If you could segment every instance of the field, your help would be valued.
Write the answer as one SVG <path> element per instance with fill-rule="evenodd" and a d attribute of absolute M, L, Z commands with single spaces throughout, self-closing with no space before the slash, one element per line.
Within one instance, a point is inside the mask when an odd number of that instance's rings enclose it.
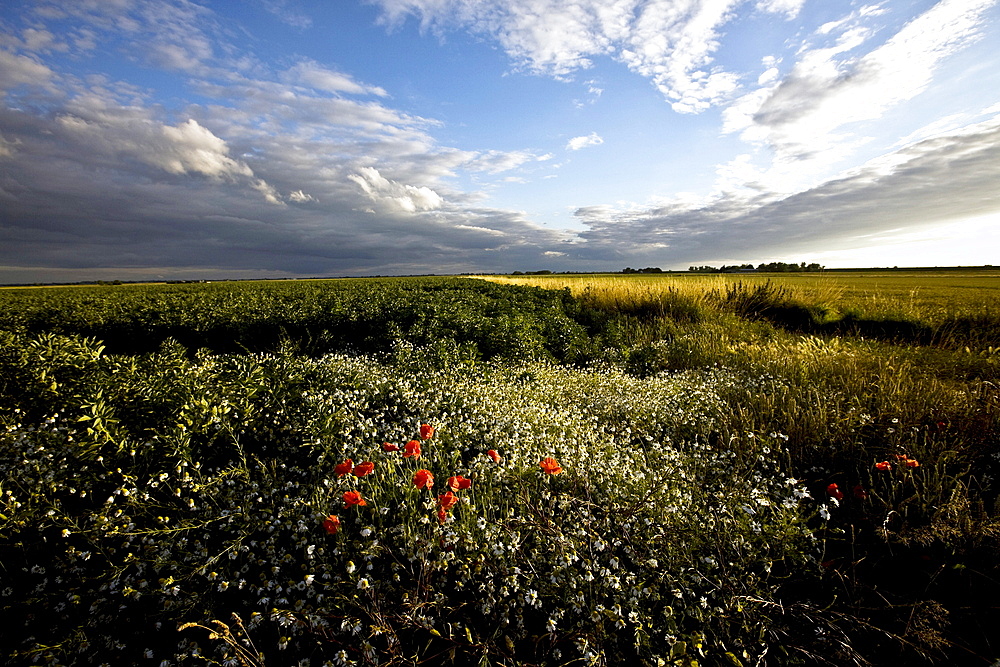
<path fill-rule="evenodd" d="M 538 276 L 105 286 L 0 290 L 0 603 L 6 664 L 455 665 L 990 665 L 1000 657 L 1000 531 L 997 472 L 1000 467 L 1000 276 L 981 271 L 907 274 Z"/>

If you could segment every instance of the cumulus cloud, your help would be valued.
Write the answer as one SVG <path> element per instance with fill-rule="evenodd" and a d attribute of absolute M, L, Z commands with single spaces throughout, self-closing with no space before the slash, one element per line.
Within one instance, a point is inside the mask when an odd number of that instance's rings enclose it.
<path fill-rule="evenodd" d="M 53 127 L 63 141 L 87 151 L 89 161 L 100 159 L 106 167 L 125 169 L 131 164 L 140 163 L 173 175 L 197 175 L 233 183 L 246 183 L 272 203 L 280 203 L 280 197 L 274 188 L 256 176 L 246 163 L 231 156 L 226 142 L 192 118 L 173 126 L 163 124 L 136 110 L 111 106 L 92 98 L 80 100 L 56 117 Z"/>
<path fill-rule="evenodd" d="M 587 147 L 599 145 L 604 143 L 604 140 L 595 132 L 593 132 L 588 135 L 575 137 L 569 140 L 566 146 L 566 150 L 577 151 Z"/>
<path fill-rule="evenodd" d="M 718 50 L 721 27 L 731 19 L 741 0 L 549 0 L 507 0 L 371 0 L 382 8 L 382 21 L 391 26 L 401 24 L 408 16 L 416 16 L 422 27 L 442 30 L 457 27 L 492 35 L 519 67 L 562 78 L 593 65 L 593 57 L 604 56 L 614 57 L 644 77 L 648 77 L 679 113 L 696 113 L 723 102 L 737 89 L 738 75 L 713 64 L 713 54 Z M 763 10 L 794 15 L 803 0 L 763 0 L 758 4 Z"/>
<path fill-rule="evenodd" d="M 363 192 L 376 204 L 385 209 L 398 212 L 411 213 L 434 210 L 441 207 L 444 202 L 443 198 L 430 188 L 423 186 L 415 186 L 403 184 L 387 179 L 374 167 L 362 167 L 357 173 L 349 175 L 348 178 L 359 185 Z"/>
<path fill-rule="evenodd" d="M 145 94 L 107 76 L 76 79 L 45 58 L 46 40 L 33 40 L 38 53 L 0 52 L 0 79 L 12 90 L 30 90 L 33 104 L 16 107 L 0 103 L 0 199 L 0 275 L 4 280 L 69 279 L 111 275 L 133 277 L 212 275 L 260 277 L 426 271 L 431 261 L 436 271 L 502 270 L 505 266 L 530 264 L 563 236 L 533 224 L 524 213 L 483 207 L 478 193 L 464 193 L 446 185 L 457 169 L 500 173 L 549 156 L 529 151 L 463 151 L 439 145 L 429 132 L 438 122 L 409 114 L 383 103 L 353 97 L 386 97 L 384 90 L 307 59 L 277 71 L 240 53 L 209 10 L 186 2 L 125 2 L 37 3 L 32 19 L 40 31 L 48 20 L 60 22 L 61 33 L 110 55 L 126 47 L 147 61 L 177 73 L 197 91 L 201 102 L 174 111 L 145 102 Z M 172 58 L 151 59 L 153 45 L 163 54 L 176 45 Z"/>
<path fill-rule="evenodd" d="M 998 211 L 998 119 L 969 126 L 971 116 L 954 116 L 911 133 L 895 151 L 850 172 L 797 189 L 774 188 L 774 168 L 759 157 L 772 149 L 790 172 L 852 146 L 847 130 L 873 108 L 891 108 L 927 85 L 919 75 L 891 68 L 894 58 L 919 62 L 931 72 L 948 54 L 975 39 L 985 2 L 946 0 L 894 35 L 878 35 L 865 25 L 868 9 L 822 27 L 805 48 L 763 61 L 757 86 L 726 112 L 727 127 L 757 147 L 719 165 L 719 191 L 640 206 L 583 206 L 576 213 L 579 232 L 546 230 L 523 211 L 488 206 L 487 193 L 462 191 L 455 183 L 495 174 L 511 184 L 553 154 L 530 149 L 502 151 L 442 146 L 435 136 L 442 123 L 400 108 L 384 89 L 328 66 L 294 55 L 275 68 L 242 49 L 206 5 L 170 0 L 39 2 L 32 5 L 31 30 L 0 40 L 0 247 L 0 280 L 29 279 L 58 267 L 60 277 L 130 277 L 222 275 L 231 277 L 485 271 L 535 267 L 651 265 L 757 252 L 830 244 L 903 226 Z M 386 22 L 415 16 L 433 31 L 455 26 L 495 36 L 522 69 L 567 77 L 599 57 L 612 56 L 650 79 L 679 110 L 696 111 L 727 100 L 737 79 L 713 63 L 721 34 L 737 3 L 726 0 L 509 0 L 379 0 Z M 103 57 L 132 51 L 142 64 L 169 69 L 172 82 L 190 86 L 198 96 L 181 108 L 150 103 L 149 93 L 109 76 L 76 77 L 60 43 L 77 59 L 88 49 Z M 745 5 L 786 18 L 802 5 L 795 0 L 763 0 Z M 570 138 L 565 150 L 579 150 L 603 142 L 597 133 Z M 295 12 L 294 0 L 258 0 L 272 10 Z M 804 129 L 810 121 L 822 132 L 812 139 Z"/>

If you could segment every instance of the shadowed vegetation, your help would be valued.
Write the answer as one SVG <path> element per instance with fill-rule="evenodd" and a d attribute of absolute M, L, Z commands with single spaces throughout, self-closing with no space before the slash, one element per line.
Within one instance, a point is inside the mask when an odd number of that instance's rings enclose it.
<path fill-rule="evenodd" d="M 9 324 L 0 333 L 0 547 L 3 565 L 0 598 L 9 663 L 296 664 L 730 664 L 988 664 L 997 654 L 1000 539 L 997 498 L 1000 350 L 991 344 L 992 301 L 969 290 L 966 308 L 889 295 L 878 309 L 833 284 L 810 287 L 763 277 L 531 277 L 554 290 L 444 278 L 23 290 L 0 292 Z M 429 473 L 436 486 L 416 487 Z"/>

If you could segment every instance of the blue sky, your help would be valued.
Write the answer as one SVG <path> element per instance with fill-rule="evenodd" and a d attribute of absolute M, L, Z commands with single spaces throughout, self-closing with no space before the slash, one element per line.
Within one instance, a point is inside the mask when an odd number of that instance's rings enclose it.
<path fill-rule="evenodd" d="M 227 278 L 561 270 L 619 270 L 627 266 L 685 269 L 690 265 L 804 261 L 835 267 L 1000 264 L 1000 0 L 889 0 L 869 3 L 824 0 L 150 0 L 8 0 L 0 17 L 0 282 L 49 282 L 97 279 Z"/>

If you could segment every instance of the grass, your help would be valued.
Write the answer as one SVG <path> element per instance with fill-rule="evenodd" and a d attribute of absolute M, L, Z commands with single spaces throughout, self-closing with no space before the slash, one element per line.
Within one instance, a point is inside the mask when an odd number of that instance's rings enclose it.
<path fill-rule="evenodd" d="M 132 303 L 104 287 L 60 299 L 5 303 L 27 325 L 0 332 L 0 605 L 7 622 L 0 631 L 12 663 L 108 664 L 515 665 L 990 664 L 1000 653 L 993 637 L 1000 586 L 998 353 L 977 328 L 944 337 L 932 300 L 898 289 L 865 311 L 845 286 L 810 287 L 776 276 L 531 276 L 554 292 L 445 279 L 398 284 L 363 281 L 335 285 L 236 286 L 143 288 Z M 164 338 L 153 351 L 115 352 L 70 328 L 115 332 L 108 323 L 148 317 L 153 302 L 164 312 L 198 312 L 185 344 Z M 264 322 L 282 326 L 287 338 L 240 351 L 198 345 L 219 322 L 248 337 Z M 985 293 L 947 283 L 935 288 L 952 295 L 953 321 L 990 303 Z M 881 320 L 914 326 L 873 337 L 859 328 Z M 444 501 L 447 479 L 461 475 L 472 483 Z M 433 474 L 435 487 L 418 489 L 412 481 L 421 468 Z M 410 439 L 422 443 L 421 459 L 402 456 Z M 318 317 L 316 304 L 355 304 Z M 364 346 L 333 350 L 359 331 Z M 550 456 L 563 470 L 549 475 L 539 463 Z M 345 491 L 364 497 L 364 506 L 345 506 Z M 423 423 L 437 427 L 433 437 L 421 440 Z M 371 474 L 353 474 L 361 462 L 372 462 Z M 334 533 L 323 528 L 331 514 L 340 521 Z M 42 320 L 64 328 L 41 331 Z"/>
<path fill-rule="evenodd" d="M 981 348 L 1000 347 L 1000 270 L 982 269 L 965 271 L 878 272 L 757 274 L 567 275 L 521 276 L 490 276 L 486 279 L 507 284 L 538 286 L 548 289 L 567 289 L 575 296 L 601 310 L 648 315 L 665 314 L 675 321 L 697 321 L 711 311 L 720 309 L 751 317 L 761 317 L 787 329 L 808 333 L 842 334 L 899 341 L 905 343 L 932 343 L 939 346 Z"/>

